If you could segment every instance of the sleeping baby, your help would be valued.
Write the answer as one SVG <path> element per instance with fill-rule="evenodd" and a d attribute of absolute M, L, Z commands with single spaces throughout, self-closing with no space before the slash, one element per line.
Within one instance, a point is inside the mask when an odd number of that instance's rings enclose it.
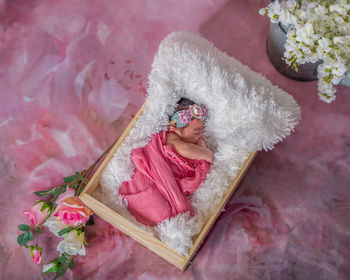
<path fill-rule="evenodd" d="M 192 216 L 194 214 L 188 197 L 196 190 L 205 179 L 210 167 L 214 160 L 213 152 L 207 148 L 204 139 L 203 131 L 207 114 L 206 108 L 202 105 L 198 105 L 187 99 L 183 98 L 178 102 L 174 115 L 170 119 L 168 130 L 153 134 L 149 143 L 144 147 L 132 150 L 131 157 L 135 167 L 134 173 L 130 181 L 123 182 L 118 192 L 127 199 L 128 210 L 133 214 L 138 221 L 144 224 L 153 226 L 167 218 L 170 218 L 182 213 L 189 211 Z"/>

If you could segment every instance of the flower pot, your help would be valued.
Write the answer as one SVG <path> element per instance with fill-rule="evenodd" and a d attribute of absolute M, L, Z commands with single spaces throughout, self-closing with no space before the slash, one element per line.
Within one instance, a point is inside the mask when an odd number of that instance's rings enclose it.
<path fill-rule="evenodd" d="M 298 67 L 298 73 L 293 69 L 282 60 L 285 50 L 284 45 L 287 39 L 287 32 L 291 29 L 292 25 L 287 26 L 280 23 L 274 23 L 270 22 L 269 35 L 266 42 L 266 46 L 268 57 L 275 69 L 285 76 L 292 79 L 302 81 L 308 81 L 317 80 L 317 67 L 322 62 L 300 64 Z M 345 76 L 340 83 L 341 84 L 346 86 L 350 86 L 350 71 L 348 71 Z"/>
<path fill-rule="evenodd" d="M 272 64 L 276 69 L 278 71 L 285 76 L 292 79 L 302 81 L 308 81 L 317 80 L 317 68 L 320 62 L 316 63 L 310 63 L 300 64 L 298 67 L 298 73 L 290 66 L 285 63 L 282 59 L 284 55 L 285 49 L 284 45 L 287 39 L 287 33 L 292 26 L 286 26 L 280 23 L 270 23 L 269 34 L 266 43 L 266 47 L 268 56 Z"/>

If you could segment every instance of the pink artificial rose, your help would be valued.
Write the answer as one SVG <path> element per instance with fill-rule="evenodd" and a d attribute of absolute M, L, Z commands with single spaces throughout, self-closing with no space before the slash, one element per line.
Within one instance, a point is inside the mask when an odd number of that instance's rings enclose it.
<path fill-rule="evenodd" d="M 42 248 L 37 246 L 30 246 L 31 250 L 31 256 L 34 263 L 39 264 L 41 261 Z"/>
<path fill-rule="evenodd" d="M 27 211 L 23 211 L 23 212 L 28 218 L 32 223 L 34 226 L 38 226 L 40 224 L 50 215 L 51 209 L 51 208 L 47 202 L 43 201 L 39 201 L 33 205 L 31 209 Z"/>
<path fill-rule="evenodd" d="M 54 216 L 58 217 L 63 223 L 68 225 L 72 227 L 76 227 L 88 221 L 89 220 L 89 216 L 93 214 L 92 210 L 84 205 L 79 198 L 74 196 L 74 189 L 68 189 L 65 193 L 61 194 L 56 201 L 57 209 Z"/>

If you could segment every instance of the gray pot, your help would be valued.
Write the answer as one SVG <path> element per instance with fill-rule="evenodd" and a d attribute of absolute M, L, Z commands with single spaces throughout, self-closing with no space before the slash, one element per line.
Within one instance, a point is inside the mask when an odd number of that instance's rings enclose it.
<path fill-rule="evenodd" d="M 271 23 L 270 21 L 269 35 L 266 42 L 266 47 L 268 56 L 272 64 L 276 69 L 278 71 L 285 76 L 292 79 L 302 81 L 308 81 L 317 80 L 317 67 L 322 62 L 300 64 L 298 67 L 298 73 L 293 69 L 282 60 L 285 50 L 284 45 L 287 39 L 287 32 L 291 29 L 291 25 L 287 26 L 280 23 Z M 346 75 L 340 83 L 346 86 L 350 86 L 350 71 L 347 71 Z"/>

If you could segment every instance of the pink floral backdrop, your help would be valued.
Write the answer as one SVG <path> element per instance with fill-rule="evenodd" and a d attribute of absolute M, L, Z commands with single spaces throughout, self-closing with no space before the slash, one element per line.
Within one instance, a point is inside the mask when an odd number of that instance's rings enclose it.
<path fill-rule="evenodd" d="M 273 279 L 350 279 L 350 128 L 350 88 L 337 86 L 336 101 L 328 105 L 317 97 L 317 82 L 300 82 L 291 80 L 278 73 L 269 62 L 265 47 L 269 24 L 268 18 L 260 16 L 256 10 L 269 4 L 269 0 L 144 1 L 110 0 L 10 1 L 2 0 L 0 4 L 0 153 L 1 192 L 0 201 L 0 279 L 53 279 L 41 273 L 42 265 L 59 255 L 56 249 L 59 239 L 46 230 L 40 237 L 39 245 L 43 247 L 42 263 L 37 265 L 32 262 L 28 250 L 17 244 L 18 224 L 29 223 L 21 211 L 28 209 L 36 198 L 32 193 L 61 183 L 62 178 L 87 168 L 121 133 L 144 101 L 147 88 L 147 79 L 156 49 L 165 36 L 175 30 L 185 30 L 197 33 L 213 42 L 217 47 L 263 75 L 274 84 L 293 95 L 301 107 L 303 117 L 295 132 L 269 152 L 260 152 L 202 247 L 186 271 L 182 272 L 96 216 L 94 226 L 87 227 L 86 238 L 89 244 L 86 257 L 75 257 L 76 267 L 61 279 Z"/>

